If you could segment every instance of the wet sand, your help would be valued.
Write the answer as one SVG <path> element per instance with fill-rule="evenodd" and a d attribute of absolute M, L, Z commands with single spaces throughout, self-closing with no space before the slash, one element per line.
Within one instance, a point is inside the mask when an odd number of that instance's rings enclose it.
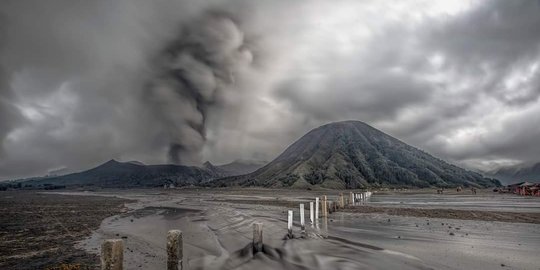
<path fill-rule="evenodd" d="M 118 195 L 124 198 L 137 199 L 136 203 L 126 204 L 131 209 L 128 213 L 105 219 L 100 228 L 89 238 L 79 243 L 80 247 L 97 254 L 101 241 L 106 238 L 122 238 L 125 242 L 125 269 L 164 269 L 166 261 L 165 248 L 165 239 L 168 229 L 181 229 L 184 234 L 184 256 L 186 269 L 510 269 L 538 269 L 537 252 L 540 248 L 540 225 L 527 223 L 453 219 L 434 217 L 396 216 L 381 212 L 360 213 L 356 212 L 337 212 L 311 226 L 308 221 L 306 234 L 300 233 L 297 203 L 312 198 L 321 192 L 274 190 L 175 190 L 171 191 L 124 191 L 105 193 L 105 195 Z M 253 222 L 264 222 L 264 253 L 252 254 L 250 246 L 252 239 L 252 226 Z M 286 212 L 289 208 L 295 211 L 295 239 L 283 240 L 286 233 Z M 405 202 L 409 195 L 402 195 Z M 305 216 L 309 220 L 309 209 Z M 377 194 L 371 197 L 376 201 Z M 476 200 L 472 196 L 469 201 Z M 261 203 L 245 203 L 248 201 Z"/>

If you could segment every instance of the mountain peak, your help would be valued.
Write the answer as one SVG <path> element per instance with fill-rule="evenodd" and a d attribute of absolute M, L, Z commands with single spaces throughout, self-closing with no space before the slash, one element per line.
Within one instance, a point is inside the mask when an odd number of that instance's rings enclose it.
<path fill-rule="evenodd" d="M 102 164 L 101 166 L 106 165 L 115 165 L 120 164 L 122 163 L 114 159 L 110 159 L 110 160 Z"/>
<path fill-rule="evenodd" d="M 271 187 L 291 186 L 296 187 L 308 187 L 316 185 L 328 188 L 358 188 L 388 186 L 420 187 L 487 186 L 499 184 L 484 178 L 479 174 L 462 169 L 438 159 L 360 121 L 349 120 L 327 124 L 311 130 L 290 146 L 280 155 L 267 165 L 252 173 L 235 179 L 238 185 L 259 185 Z"/>
<path fill-rule="evenodd" d="M 208 169 L 216 167 L 209 161 L 207 161 L 203 163 L 202 166 L 204 168 Z"/>

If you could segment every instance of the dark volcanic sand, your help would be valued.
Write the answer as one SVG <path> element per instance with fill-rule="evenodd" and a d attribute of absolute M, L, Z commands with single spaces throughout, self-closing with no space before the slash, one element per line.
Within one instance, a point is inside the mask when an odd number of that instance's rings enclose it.
<path fill-rule="evenodd" d="M 497 221 L 502 222 L 514 222 L 540 224 L 540 213 L 530 212 L 516 212 L 494 211 L 470 210 L 440 208 L 421 208 L 399 207 L 391 207 L 364 205 L 359 204 L 353 207 L 337 210 L 341 212 L 366 213 L 381 213 L 389 215 L 404 216 L 432 218 L 458 219 L 465 220 Z M 295 201 L 279 199 L 261 199 L 257 200 L 249 199 L 230 199 L 226 200 L 216 200 L 214 201 L 241 204 L 252 204 L 287 207 L 294 208 L 301 203 L 307 203 L 304 201 L 295 200 Z"/>
<path fill-rule="evenodd" d="M 165 269 L 165 247 L 167 230 L 180 229 L 184 234 L 184 256 L 186 268 L 193 269 L 430 269 L 538 269 L 536 253 L 540 247 L 540 225 L 531 223 L 485 221 L 488 217 L 483 212 L 513 212 L 513 208 L 528 205 L 528 213 L 540 213 L 540 200 L 493 195 L 471 196 L 454 195 L 435 197 L 431 195 L 397 194 L 391 196 L 375 194 L 371 203 L 356 208 L 377 209 L 369 213 L 339 212 L 331 214 L 328 219 L 321 219 L 313 226 L 308 224 L 306 236 L 285 241 L 287 210 L 295 210 L 294 235 L 299 237 L 298 205 L 324 193 L 334 200 L 340 191 L 263 190 L 247 189 L 234 190 L 220 189 L 182 190 L 131 190 L 103 191 L 95 195 L 108 196 L 96 198 L 81 192 L 68 193 L 75 196 L 45 195 L 32 204 L 25 203 L 25 197 L 16 198 L 9 193 L 0 193 L 0 209 L 13 211 L 19 208 L 29 215 L 44 207 L 56 217 L 60 213 L 61 220 L 74 218 L 68 223 L 78 235 L 70 239 L 60 226 L 49 230 L 45 239 L 38 238 L 33 242 L 39 242 L 42 247 L 32 250 L 54 250 L 33 256 L 21 251 L 36 267 L 23 267 L 0 265 L 0 269 L 42 269 L 46 259 L 58 264 L 62 260 L 82 262 L 86 257 L 89 265 L 94 266 L 101 242 L 108 238 L 121 238 L 124 242 L 124 269 Z M 25 237 L 25 228 L 34 230 L 53 225 L 58 218 L 42 217 L 41 228 L 35 219 L 41 218 L 12 213 L 11 217 L 0 220 L 0 231 L 18 219 L 28 221 L 30 226 L 20 225 L 19 233 L 8 240 L 18 242 Z M 264 226 L 264 253 L 252 254 L 250 247 L 253 222 L 262 222 Z M 92 229 L 101 222 L 99 229 L 75 246 L 97 255 L 91 256 L 72 247 L 73 243 L 87 235 L 89 230 L 80 229 L 85 222 Z M 122 201 L 109 196 L 118 196 L 137 201 L 126 205 L 129 211 L 100 220 L 106 216 L 120 212 Z M 484 219 L 462 220 L 464 213 L 451 218 L 456 210 L 474 213 Z M 0 258 L 6 258 L 12 245 L 2 244 Z M 111 211 L 98 216 L 93 210 L 107 208 Z M 51 235 L 60 235 L 62 239 L 52 239 Z M 0 240 L 4 241 L 7 236 L 3 233 Z M 30 199 L 41 195 L 29 194 Z M 104 204 L 100 207 L 94 208 L 94 204 Z M 445 217 L 439 211 L 448 211 Z M 428 207 L 435 205 L 443 210 Z M 401 215 L 389 215 L 393 211 Z M 85 220 L 89 216 L 93 216 L 93 220 Z M 110 200 L 118 200 L 116 205 Z"/>
<path fill-rule="evenodd" d="M 90 235 L 92 231 L 98 228 L 104 218 L 115 215 L 123 211 L 125 200 L 112 197 L 84 196 L 70 196 L 54 194 L 43 194 L 27 191 L 5 191 L 0 193 L 0 269 L 56 269 L 63 264 L 79 265 L 79 269 L 95 269 L 99 262 L 99 258 L 95 255 L 73 247 L 76 242 Z"/>
<path fill-rule="evenodd" d="M 410 208 L 391 207 L 369 206 L 359 206 L 352 208 L 348 208 L 341 210 L 345 212 L 364 213 L 382 213 L 390 215 L 419 217 L 432 218 L 458 219 L 463 220 L 476 220 L 489 221 L 510 222 L 529 223 L 540 224 L 540 213 L 527 213 L 505 212 L 470 210 L 444 209 L 432 209 Z"/>

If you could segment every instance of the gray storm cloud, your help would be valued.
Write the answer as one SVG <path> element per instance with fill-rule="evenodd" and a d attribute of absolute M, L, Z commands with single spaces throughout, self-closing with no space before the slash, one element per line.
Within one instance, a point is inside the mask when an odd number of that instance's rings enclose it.
<path fill-rule="evenodd" d="M 230 14 L 212 11 L 206 13 L 201 17 L 183 26 L 178 37 L 165 47 L 164 51 L 158 57 L 156 61 L 156 77 L 151 82 L 145 94 L 145 98 L 155 111 L 167 132 L 169 143 L 168 156 L 171 163 L 184 164 L 201 163 L 200 154 L 206 139 L 206 121 L 210 107 L 220 102 L 220 91 L 224 91 L 227 86 L 235 83 L 235 77 L 241 76 L 241 72 L 252 63 L 253 55 L 245 41 L 245 36 Z"/>
<path fill-rule="evenodd" d="M 134 1 L 0 0 L 0 180 L 44 174 L 55 169 L 82 170 L 99 164 L 111 158 L 156 163 L 198 164 L 206 160 L 221 164 L 237 159 L 270 160 L 310 129 L 329 122 L 353 119 L 364 121 L 412 145 L 457 164 L 482 169 L 511 163 L 538 162 L 540 125 L 540 2 L 529 0 L 448 1 L 444 0 L 378 1 L 343 0 L 338 4 L 331 1 L 229 0 L 186 1 L 182 0 Z"/>

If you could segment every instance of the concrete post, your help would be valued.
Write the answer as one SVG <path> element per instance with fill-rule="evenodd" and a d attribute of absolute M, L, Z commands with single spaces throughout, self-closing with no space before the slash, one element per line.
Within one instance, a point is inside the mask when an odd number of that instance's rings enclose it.
<path fill-rule="evenodd" d="M 263 250 L 263 223 L 262 223 L 257 222 L 253 224 L 253 252 L 255 253 L 264 251 Z"/>
<path fill-rule="evenodd" d="M 107 239 L 109 240 L 104 240 L 101 246 L 101 270 L 123 270 L 123 241 L 120 239 Z"/>
<path fill-rule="evenodd" d="M 314 224 L 314 211 L 313 206 L 314 208 L 314 203 L 312 202 L 310 202 L 310 220 L 311 224 Z"/>
<path fill-rule="evenodd" d="M 167 270 L 183 270 L 183 236 L 181 230 L 169 230 L 167 236 Z"/>
<path fill-rule="evenodd" d="M 322 215 L 325 217 L 327 217 L 328 213 L 328 207 L 327 203 L 328 205 L 327 196 L 325 195 L 323 196 L 322 209 Z"/>
<path fill-rule="evenodd" d="M 304 204 L 300 204 L 300 218 L 301 230 L 304 231 L 305 231 L 305 220 L 304 209 L 305 211 L 304 207 Z"/>
<path fill-rule="evenodd" d="M 292 229 L 293 221 L 293 212 L 294 211 L 290 210 L 288 212 L 288 236 L 291 238 L 293 238 L 293 233 Z"/>
<path fill-rule="evenodd" d="M 315 213 L 315 219 L 318 220 L 319 216 L 319 197 L 316 197 Z"/>

